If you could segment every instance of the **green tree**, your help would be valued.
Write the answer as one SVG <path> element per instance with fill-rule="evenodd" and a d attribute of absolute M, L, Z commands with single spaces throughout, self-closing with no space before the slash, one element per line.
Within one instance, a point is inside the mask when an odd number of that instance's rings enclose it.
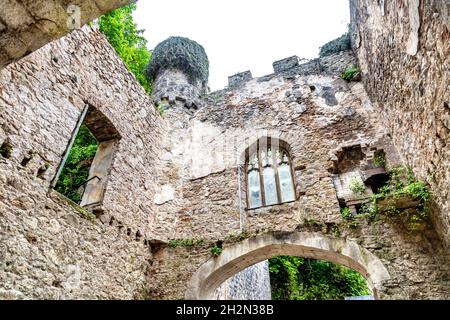
<path fill-rule="evenodd" d="M 57 182 L 55 189 L 59 192 L 75 202 L 79 203 L 81 200 L 81 194 L 79 193 L 78 186 L 88 179 L 90 166 L 97 150 L 98 143 L 96 139 L 85 125 L 82 125 L 76 137 L 72 148 Z"/>
<path fill-rule="evenodd" d="M 360 274 L 348 268 L 325 261 L 301 258 L 289 256 L 279 256 L 269 260 L 269 268 L 272 291 L 272 298 L 275 300 L 338 300 L 343 299 L 348 296 L 357 296 L 370 294 L 366 281 Z"/>
<path fill-rule="evenodd" d="M 123 61 L 127 67 L 136 77 L 138 81 L 146 91 L 150 94 L 152 85 L 144 75 L 144 70 L 151 57 L 151 52 L 146 48 L 147 40 L 142 36 L 144 30 L 138 29 L 133 19 L 132 14 L 136 9 L 136 2 L 121 8 L 120 8 L 100 17 L 98 21 L 99 29 L 107 38 L 119 56 Z"/>
<path fill-rule="evenodd" d="M 124 7 L 120 8 L 100 17 L 98 21 L 99 29 L 107 38 L 109 42 L 127 67 L 135 76 L 137 80 L 150 95 L 151 89 L 151 84 L 144 75 L 144 70 L 151 57 L 151 53 L 146 47 L 147 41 L 142 35 L 145 30 L 139 30 L 133 20 L 132 14 L 136 9 L 136 4 L 133 3 Z M 83 124 L 78 133 L 55 188 L 59 192 L 77 203 L 81 201 L 81 195 L 77 187 L 88 179 L 90 166 L 97 150 L 98 143 L 87 127 Z"/>

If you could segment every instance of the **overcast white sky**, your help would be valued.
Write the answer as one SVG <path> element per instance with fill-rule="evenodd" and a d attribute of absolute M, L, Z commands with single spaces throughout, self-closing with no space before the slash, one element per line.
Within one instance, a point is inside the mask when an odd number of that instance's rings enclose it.
<path fill-rule="evenodd" d="M 139 0 L 134 18 L 139 28 L 145 29 L 145 36 L 149 42 L 148 46 L 151 50 L 160 42 L 171 36 L 184 36 L 196 41 L 204 47 L 210 62 L 210 72 L 209 83 L 212 91 L 224 88 L 227 84 L 228 76 L 250 69 L 254 77 L 262 76 L 273 72 L 272 62 L 294 55 L 304 58 L 312 58 L 317 57 L 320 46 L 345 33 L 349 19 L 349 9 L 348 0 L 161 0 L 157 1 Z"/>

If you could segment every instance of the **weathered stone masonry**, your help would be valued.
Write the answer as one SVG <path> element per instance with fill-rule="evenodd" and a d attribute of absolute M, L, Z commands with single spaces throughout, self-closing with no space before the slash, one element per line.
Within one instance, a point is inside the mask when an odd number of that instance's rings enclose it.
<path fill-rule="evenodd" d="M 346 82 L 339 77 L 346 67 L 358 62 L 350 50 L 305 63 L 294 57 L 275 62 L 273 74 L 253 79 L 250 72 L 230 77 L 230 87 L 199 98 L 200 91 L 185 91 L 186 79 L 180 70 L 162 71 L 161 99 L 166 110 L 163 117 L 158 114 L 147 95 L 121 62 L 103 36 L 91 28 L 82 28 L 0 71 L 0 143 L 12 152 L 0 158 L 0 298 L 105 299 L 147 298 L 154 299 L 211 298 L 222 281 L 251 265 L 283 253 L 328 260 L 354 268 L 367 278 L 377 298 L 449 299 L 449 252 L 431 223 L 421 232 L 408 232 L 399 224 L 379 215 L 372 224 L 363 219 L 357 229 L 349 229 L 341 218 L 339 201 L 353 204 L 348 188 L 349 177 L 364 178 L 376 152 L 384 151 L 387 169 L 399 164 L 411 164 L 403 146 L 413 132 L 413 141 L 424 139 L 416 129 L 407 130 L 400 125 L 392 134 L 393 119 L 401 119 L 403 110 L 384 110 L 381 118 L 378 99 L 391 91 L 387 86 L 377 93 L 373 88 L 380 83 L 369 76 L 376 71 L 375 60 L 361 49 L 358 54 L 370 98 L 361 82 Z M 93 107 L 108 119 L 120 135 L 106 182 L 103 202 L 94 215 L 65 199 L 49 188 L 79 118 L 86 105 Z M 263 137 L 270 137 L 285 142 L 292 158 L 296 191 L 296 201 L 247 211 L 244 159 L 245 150 Z M 245 274 L 267 280 L 265 270 L 244 271 L 216 291 L 220 297 L 236 298 L 233 286 L 245 285 L 239 297 L 254 298 L 263 296 L 267 283 L 251 294 Z M 445 174 L 449 170 L 445 155 L 436 151 L 430 161 L 442 168 L 436 175 L 437 217 L 445 217 Z M 370 38 L 371 30 L 359 22 L 361 39 Z M 214 259 L 209 250 L 214 245 L 223 246 L 223 253 Z M 198 111 L 185 102 L 202 98 Z M 430 57 L 423 65 L 439 68 Z M 184 246 L 182 240 L 203 240 Z M 404 80 L 399 80 L 398 90 L 406 87 Z M 364 11 L 359 2 L 356 7 L 358 13 Z"/>
<path fill-rule="evenodd" d="M 17 60 L 27 55 L 48 43 L 63 36 L 102 15 L 110 11 L 125 5 L 131 2 L 130 0 L 80 0 L 62 1 L 58 0 L 54 1 L 38 0 L 27 1 L 9 0 L 2 0 L 0 14 L 0 69 L 12 62 Z"/>
<path fill-rule="evenodd" d="M 303 65 L 295 66 L 280 73 L 242 82 L 239 86 L 209 94 L 208 105 L 191 117 L 181 117 L 182 104 L 174 106 L 175 113 L 167 113 L 166 118 L 173 117 L 176 128 L 166 144 L 173 145 L 173 151 L 163 156 L 167 164 L 161 179 L 166 187 L 176 191 L 173 198 L 161 203 L 151 231 L 157 239 L 184 238 L 200 238 L 211 241 L 238 238 L 243 230 L 243 238 L 272 231 L 295 232 L 315 231 L 333 237 L 333 230 L 339 228 L 343 239 L 355 239 L 361 246 L 380 258 L 391 276 L 377 290 L 380 298 L 443 298 L 448 296 L 448 255 L 431 227 L 421 233 L 409 234 L 395 223 L 380 219 L 371 224 L 364 224 L 357 230 L 350 230 L 343 226 L 334 183 L 335 176 L 334 169 L 338 164 L 339 154 L 353 146 L 360 146 L 364 159 L 354 165 L 352 173 L 363 168 L 377 149 L 386 152 L 388 168 L 402 163 L 360 82 L 347 83 L 338 77 L 349 64 L 356 63 L 348 51 Z M 238 158 L 248 146 L 263 136 L 275 137 L 290 144 L 294 165 L 298 198 L 295 202 L 254 210 L 245 210 L 245 183 Z M 160 249 L 154 261 L 150 297 L 183 297 L 178 294 L 186 289 L 183 283 L 188 282 L 196 265 L 208 257 L 207 245 L 191 249 Z M 224 247 L 232 245 L 236 240 L 225 241 Z M 321 227 L 311 227 L 310 221 L 317 222 Z M 180 177 L 172 182 L 167 177 Z M 261 255 L 261 259 L 268 258 L 268 254 Z"/>
<path fill-rule="evenodd" d="M 1 72 L 0 97 L 1 121 L 0 144 L 7 142 L 12 148 L 11 157 L 0 159 L 0 238 L 0 268 L 1 296 L 19 298 L 132 298 L 139 295 L 145 285 L 144 275 L 150 256 L 146 235 L 148 220 L 153 210 L 154 176 L 159 137 L 162 131 L 162 121 L 143 89 L 138 85 L 133 75 L 128 72 L 107 41 L 99 32 L 85 28 L 47 46 L 16 63 L 10 65 Z M 121 135 L 107 182 L 103 204 L 103 216 L 89 220 L 80 217 L 80 209 L 60 199 L 55 191 L 49 191 L 49 187 L 81 112 L 86 104 L 98 109 L 109 119 Z"/>
<path fill-rule="evenodd" d="M 379 114 L 385 122 L 404 162 L 411 166 L 417 176 L 431 185 L 437 207 L 433 215 L 435 225 L 442 239 L 449 245 L 450 237 L 450 171 L 449 167 L 450 147 L 450 1 L 444 0 L 381 1 L 377 2 L 363 0 L 357 1 L 352 0 L 350 5 L 352 18 L 352 41 L 362 69 L 364 85 Z"/>

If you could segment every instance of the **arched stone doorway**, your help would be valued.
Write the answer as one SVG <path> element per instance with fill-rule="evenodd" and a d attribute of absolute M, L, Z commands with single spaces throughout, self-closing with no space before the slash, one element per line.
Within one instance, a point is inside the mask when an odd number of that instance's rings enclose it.
<path fill-rule="evenodd" d="M 210 259 L 202 265 L 193 275 L 189 282 L 185 297 L 187 299 L 213 299 L 213 295 L 218 286 L 230 277 L 252 265 L 273 257 L 283 255 L 325 260 L 345 266 L 358 272 L 365 277 L 376 298 L 383 281 L 390 279 L 390 275 L 380 260 L 367 250 L 363 248 L 353 241 L 329 237 L 319 233 L 299 232 L 272 232 L 254 238 L 248 239 L 224 249 L 219 257 Z"/>

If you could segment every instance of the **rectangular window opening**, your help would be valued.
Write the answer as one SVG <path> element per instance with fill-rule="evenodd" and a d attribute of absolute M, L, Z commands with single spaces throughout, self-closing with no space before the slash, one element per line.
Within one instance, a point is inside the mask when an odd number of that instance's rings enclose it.
<path fill-rule="evenodd" d="M 96 211 L 102 203 L 105 189 L 117 142 L 121 138 L 117 131 L 110 121 L 100 112 L 96 109 L 90 106 L 86 106 L 78 122 L 57 173 L 52 183 L 52 187 L 61 194 L 83 207 L 96 207 Z"/>

